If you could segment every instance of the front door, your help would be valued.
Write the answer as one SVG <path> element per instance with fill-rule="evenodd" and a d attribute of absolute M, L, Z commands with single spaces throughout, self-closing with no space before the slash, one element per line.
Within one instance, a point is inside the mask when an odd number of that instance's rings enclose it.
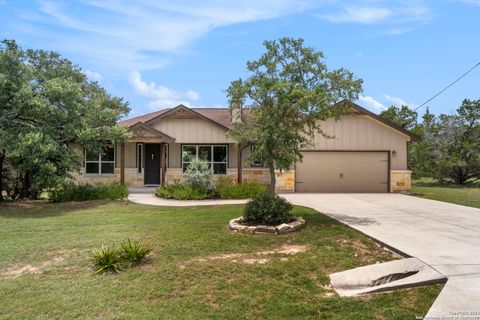
<path fill-rule="evenodd" d="M 145 162 L 144 167 L 145 165 L 144 176 L 144 185 L 160 185 L 160 144 L 145 144 Z"/>

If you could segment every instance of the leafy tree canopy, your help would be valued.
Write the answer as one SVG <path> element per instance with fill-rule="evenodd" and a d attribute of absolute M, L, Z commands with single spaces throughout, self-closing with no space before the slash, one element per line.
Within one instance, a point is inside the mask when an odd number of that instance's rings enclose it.
<path fill-rule="evenodd" d="M 422 137 L 419 141 L 411 142 L 409 150 L 409 166 L 415 177 L 433 177 L 445 182 L 451 182 L 462 185 L 480 179 L 480 100 L 471 100 L 465 99 L 457 110 L 455 114 L 443 114 L 436 116 L 427 109 L 422 118 L 422 122 L 417 122 L 417 113 L 405 106 L 398 108 L 393 106 L 382 112 L 381 116 L 410 130 Z"/>
<path fill-rule="evenodd" d="M 264 41 L 266 52 L 257 60 L 247 62 L 248 78 L 233 81 L 227 91 L 231 108 L 235 109 L 242 105 L 249 111 L 244 113 L 248 119 L 234 126 L 231 133 L 239 142 L 255 142 L 252 157 L 256 159 L 263 159 L 270 170 L 271 182 L 270 188 L 272 192 L 275 187 L 275 169 L 288 170 L 297 161 L 302 159 L 300 149 L 309 143 L 316 132 L 323 133 L 318 121 L 333 117 L 339 117 L 343 112 L 338 108 L 333 108 L 334 104 L 343 99 L 356 100 L 362 89 L 362 80 L 355 78 L 353 74 L 343 68 L 328 70 L 324 62 L 323 53 L 305 46 L 302 39 L 282 38 L 275 41 Z"/>
<path fill-rule="evenodd" d="M 380 113 L 379 115 L 384 118 L 406 129 L 410 130 L 416 128 L 417 124 L 418 113 L 407 106 L 403 105 L 399 107 L 393 105 Z"/>
<path fill-rule="evenodd" d="M 442 180 L 448 179 L 452 180 L 457 184 L 463 184 L 480 179 L 480 100 L 470 100 L 466 99 L 458 109 L 456 114 L 452 115 L 441 114 L 438 119 L 432 118 L 429 126 L 425 131 L 425 139 L 429 147 L 428 149 L 430 158 L 433 163 L 433 172 L 436 177 Z"/>
<path fill-rule="evenodd" d="M 117 121 L 129 111 L 128 105 L 120 98 L 110 96 L 97 82 L 88 81 L 81 69 L 66 59 L 61 57 L 59 53 L 40 50 L 23 50 L 12 40 L 3 40 L 0 47 L 0 189 L 15 197 L 36 197 L 42 189 L 53 187 L 67 177 L 69 173 L 79 168 L 81 161 L 80 151 L 70 147 L 74 144 L 79 144 L 92 151 L 99 152 L 109 143 L 117 143 L 123 141 L 128 135 L 126 129 L 117 125 Z M 0 191 L 0 200 L 4 199 Z"/>

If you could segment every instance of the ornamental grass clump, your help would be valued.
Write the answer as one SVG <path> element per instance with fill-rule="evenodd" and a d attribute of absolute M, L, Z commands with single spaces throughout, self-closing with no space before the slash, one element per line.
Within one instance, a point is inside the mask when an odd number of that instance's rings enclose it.
<path fill-rule="evenodd" d="M 148 257 L 152 252 L 152 248 L 143 244 L 139 241 L 132 241 L 130 238 L 120 243 L 120 250 L 112 246 L 106 246 L 102 245 L 102 247 L 92 249 L 90 259 L 93 263 L 93 267 L 95 268 L 95 274 L 116 273 L 125 268 L 138 265 L 146 261 Z"/>
<path fill-rule="evenodd" d="M 243 217 L 244 223 L 254 224 L 277 225 L 283 223 L 289 223 L 292 219 L 291 211 L 293 208 L 292 204 L 285 199 L 271 192 L 267 191 L 258 195 L 248 202 L 246 205 Z"/>
<path fill-rule="evenodd" d="M 121 260 L 131 265 L 136 265 L 140 264 L 145 261 L 148 257 L 148 255 L 152 252 L 152 248 L 143 244 L 139 241 L 133 241 L 130 239 L 128 239 L 120 244 L 121 248 L 120 253 Z"/>
<path fill-rule="evenodd" d="M 122 262 L 118 250 L 112 247 L 108 246 L 103 246 L 103 244 L 101 248 L 95 248 L 91 250 L 92 256 L 91 254 L 91 259 L 94 265 L 95 271 L 96 274 L 112 272 L 110 273 L 117 273 L 121 268 Z"/>

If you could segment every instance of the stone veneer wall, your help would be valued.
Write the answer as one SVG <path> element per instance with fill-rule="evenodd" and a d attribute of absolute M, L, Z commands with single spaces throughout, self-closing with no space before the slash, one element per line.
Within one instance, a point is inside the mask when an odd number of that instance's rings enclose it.
<path fill-rule="evenodd" d="M 96 174 L 85 174 L 83 170 L 81 173 L 74 174 L 74 179 L 76 183 L 80 184 L 84 184 L 99 185 L 117 182 L 118 184 L 120 181 L 120 168 L 115 168 L 114 174 L 104 174 L 100 175 Z M 129 186 L 144 186 L 144 179 L 143 172 L 139 174 L 136 168 L 125 168 L 125 183 Z"/>
<path fill-rule="evenodd" d="M 406 170 L 391 170 L 391 181 L 390 189 L 391 187 L 391 192 L 407 192 L 411 190 L 411 175 L 412 171 Z"/>
<path fill-rule="evenodd" d="M 120 182 L 120 169 L 115 167 L 115 173 L 108 175 L 102 175 L 86 174 L 82 172 L 78 174 L 74 174 L 74 180 L 79 183 L 98 185 L 116 182 Z M 411 190 L 411 171 L 407 170 L 391 170 L 391 192 L 406 192 Z M 292 169 L 291 171 L 281 173 L 277 170 L 276 175 L 277 182 L 276 187 L 276 192 L 295 192 L 295 173 Z M 267 184 L 270 182 L 270 175 L 268 169 L 264 168 L 243 168 L 243 180 L 247 182 L 255 182 Z M 125 183 L 129 186 L 143 186 L 144 182 L 144 178 L 143 173 L 138 173 L 136 168 L 125 168 Z M 169 168 L 166 172 L 165 180 L 166 184 L 172 184 L 183 181 L 182 169 L 176 168 Z M 229 168 L 226 175 L 236 182 L 237 174 L 237 168 Z"/>

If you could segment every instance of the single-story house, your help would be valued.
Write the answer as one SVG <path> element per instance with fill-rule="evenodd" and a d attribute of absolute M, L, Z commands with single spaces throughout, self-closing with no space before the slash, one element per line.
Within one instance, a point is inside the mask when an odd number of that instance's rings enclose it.
<path fill-rule="evenodd" d="M 199 158 L 208 162 L 212 171 L 215 176 L 228 176 L 238 181 L 248 181 L 269 182 L 269 171 L 261 162 L 248 160 L 251 146 L 240 145 L 227 133 L 235 121 L 241 121 L 236 112 L 233 116 L 228 108 L 191 108 L 181 105 L 122 121 L 119 123 L 129 128 L 133 135 L 122 145 L 111 146 L 104 155 L 91 154 L 85 151 L 85 160 L 80 174 L 76 177 L 77 181 L 99 184 L 115 181 L 133 186 L 149 186 L 169 184 L 182 181 L 183 173 L 192 159 Z M 315 136 L 313 146 L 302 151 L 303 161 L 299 162 L 288 172 L 277 172 L 277 192 L 387 192 L 406 191 L 410 189 L 411 181 L 407 163 L 408 145 L 416 136 L 410 132 L 349 101 L 341 101 L 340 104 L 352 111 L 337 121 L 333 119 L 322 121 L 321 127 L 332 138 L 326 138 L 319 134 Z"/>

